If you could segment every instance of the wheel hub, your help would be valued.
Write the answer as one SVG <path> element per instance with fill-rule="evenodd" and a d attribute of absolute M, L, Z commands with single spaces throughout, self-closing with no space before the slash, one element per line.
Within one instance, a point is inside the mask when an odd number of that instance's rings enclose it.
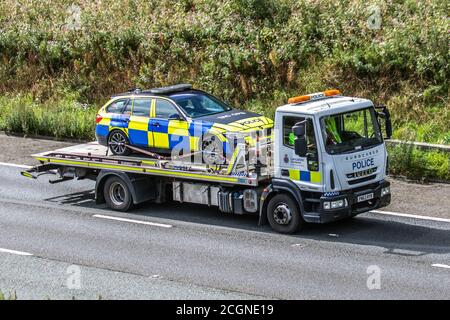
<path fill-rule="evenodd" d="M 110 189 L 110 198 L 113 203 L 117 206 L 118 206 L 122 205 L 125 201 L 125 190 L 123 186 L 119 183 L 117 182 L 115 182 L 111 184 Z"/>
<path fill-rule="evenodd" d="M 112 150 L 116 153 L 120 154 L 124 152 L 126 148 L 126 140 L 124 136 L 120 133 L 115 133 L 111 136 L 109 144 Z"/>
<path fill-rule="evenodd" d="M 291 212 L 289 208 L 286 204 L 282 203 L 277 206 L 274 211 L 273 216 L 276 223 L 282 225 L 288 225 L 292 218 Z"/>
<path fill-rule="evenodd" d="M 203 157 L 206 163 L 209 164 L 215 164 L 220 163 L 220 155 L 221 151 L 220 140 L 216 139 L 215 137 L 211 137 L 211 138 L 204 141 L 203 142 L 202 147 Z"/>

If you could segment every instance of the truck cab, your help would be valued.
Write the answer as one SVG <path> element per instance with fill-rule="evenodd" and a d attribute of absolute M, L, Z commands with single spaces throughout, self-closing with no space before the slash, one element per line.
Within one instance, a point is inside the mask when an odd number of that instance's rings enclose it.
<path fill-rule="evenodd" d="M 273 200 L 268 202 L 267 217 L 273 228 L 281 232 L 288 232 L 299 226 L 291 226 L 293 210 L 300 210 L 303 222 L 324 223 L 354 216 L 360 213 L 386 206 L 390 203 L 390 184 L 386 179 L 388 164 L 388 157 L 379 121 L 384 118 L 386 122 L 387 135 L 389 139 L 391 132 L 389 113 L 384 106 L 379 113 L 370 100 L 358 98 L 341 96 L 338 90 L 329 90 L 324 92 L 291 98 L 287 104 L 276 109 L 274 137 L 274 172 L 271 188 L 267 191 L 267 196 L 275 194 L 288 196 L 298 204 L 297 208 L 292 208 L 283 199 L 274 205 Z"/>

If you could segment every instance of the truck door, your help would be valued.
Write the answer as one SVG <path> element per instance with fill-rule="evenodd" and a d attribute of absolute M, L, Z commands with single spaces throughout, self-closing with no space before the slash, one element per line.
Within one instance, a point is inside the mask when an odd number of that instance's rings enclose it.
<path fill-rule="evenodd" d="M 308 185 L 321 184 L 322 178 L 318 154 L 318 150 L 314 124 L 312 118 L 306 117 L 284 115 L 283 118 L 283 126 L 282 131 L 283 145 L 280 146 L 281 156 L 280 166 L 281 170 L 281 176 L 289 178 L 295 182 Z M 308 150 L 306 157 L 301 157 L 295 154 L 294 148 L 295 136 L 292 132 L 292 128 L 295 124 L 304 122 L 306 126 L 306 135 Z"/>

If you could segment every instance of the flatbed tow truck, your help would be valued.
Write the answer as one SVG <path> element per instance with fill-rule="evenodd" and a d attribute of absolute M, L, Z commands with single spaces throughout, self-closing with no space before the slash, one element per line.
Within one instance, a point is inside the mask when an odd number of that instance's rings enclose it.
<path fill-rule="evenodd" d="M 213 165 L 192 161 L 192 155 L 167 157 L 128 145 L 135 152 L 129 156 L 119 156 L 109 155 L 108 148 L 93 142 L 32 155 L 40 164 L 20 173 L 26 177 L 35 179 L 44 174 L 50 174 L 58 176 L 49 183 L 57 183 L 74 179 L 90 179 L 96 181 L 95 198 L 97 203 L 106 203 L 112 210 L 127 211 L 134 205 L 145 202 L 163 203 L 168 200 L 206 205 L 218 208 L 221 212 L 231 214 L 259 214 L 259 226 L 268 222 L 275 231 L 283 233 L 294 233 L 306 223 L 324 223 L 347 218 L 388 205 L 391 199 L 389 182 L 385 180 L 388 167 L 388 157 L 381 131 L 380 118 L 385 119 L 386 136 L 390 138 L 391 126 L 387 107 L 375 107 L 370 100 L 341 96 L 337 90 L 329 90 L 324 92 L 290 98 L 289 103 L 276 109 L 273 134 L 263 141 L 256 138 L 257 144 L 251 147 L 241 138 L 236 144 L 235 151 L 225 164 Z"/>

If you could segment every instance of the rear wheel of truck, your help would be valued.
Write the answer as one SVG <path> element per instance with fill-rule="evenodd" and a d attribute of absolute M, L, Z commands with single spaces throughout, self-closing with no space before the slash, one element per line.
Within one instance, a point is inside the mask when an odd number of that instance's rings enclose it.
<path fill-rule="evenodd" d="M 111 176 L 113 177 L 108 178 L 104 186 L 104 197 L 107 204 L 111 209 L 124 212 L 129 210 L 132 207 L 133 201 L 131 193 L 127 185 L 121 178 L 115 176 Z"/>
<path fill-rule="evenodd" d="M 303 224 L 303 221 L 296 203 L 289 195 L 285 194 L 278 194 L 269 200 L 267 211 L 267 217 L 270 225 L 272 229 L 280 233 L 290 234 L 298 231 Z"/>

